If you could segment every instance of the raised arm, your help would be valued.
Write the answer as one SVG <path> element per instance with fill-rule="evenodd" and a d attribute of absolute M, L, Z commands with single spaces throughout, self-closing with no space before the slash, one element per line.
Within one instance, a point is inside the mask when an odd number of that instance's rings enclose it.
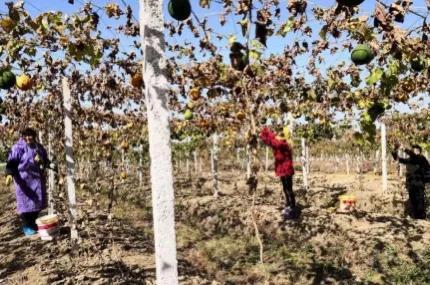
<path fill-rule="evenodd" d="M 409 156 L 408 158 L 404 158 L 398 157 L 398 155 L 397 151 L 393 151 L 392 155 L 394 160 L 398 160 L 400 162 L 398 163 L 407 164 L 417 164 L 417 162 L 415 158 L 415 156 L 412 150 L 406 149 L 403 151 Z"/>
<path fill-rule="evenodd" d="M 260 133 L 260 139 L 267 145 L 271 147 L 273 147 L 276 140 L 276 136 L 274 132 L 272 132 L 269 128 L 265 127 L 265 129 L 264 127 Z"/>

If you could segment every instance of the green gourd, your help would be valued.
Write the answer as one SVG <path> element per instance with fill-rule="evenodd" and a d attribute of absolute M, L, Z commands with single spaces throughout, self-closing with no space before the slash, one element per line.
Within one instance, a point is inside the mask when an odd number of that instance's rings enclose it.
<path fill-rule="evenodd" d="M 168 4 L 168 11 L 170 15 L 170 16 L 179 21 L 183 21 L 190 17 L 191 11 L 191 6 L 189 1 L 187 0 L 170 0 Z"/>
<path fill-rule="evenodd" d="M 16 78 L 14 74 L 8 69 L 2 69 L 4 70 L 0 70 L 0 89 L 8 89 L 15 85 L 16 81 Z"/>
<path fill-rule="evenodd" d="M 374 54 L 372 50 L 369 46 L 364 44 L 360 44 L 352 51 L 351 56 L 351 60 L 357 65 L 366 64 L 370 63 L 373 59 L 374 58 Z"/>
<path fill-rule="evenodd" d="M 342 5 L 349 6 L 351 7 L 360 5 L 360 4 L 365 1 L 363 0 L 337 0 L 338 3 Z"/>

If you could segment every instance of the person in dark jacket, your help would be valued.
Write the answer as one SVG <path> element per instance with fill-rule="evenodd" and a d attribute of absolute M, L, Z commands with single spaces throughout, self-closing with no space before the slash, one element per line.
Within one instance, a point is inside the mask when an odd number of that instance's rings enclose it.
<path fill-rule="evenodd" d="M 412 218 L 417 219 L 426 219 L 426 213 L 425 184 L 425 178 L 426 172 L 430 170 L 430 165 L 426 158 L 421 154 L 422 150 L 420 146 L 416 145 L 412 145 L 412 149 L 405 149 L 404 151 L 408 156 L 408 158 L 402 158 L 398 157 L 399 144 L 396 144 L 392 153 L 394 160 L 398 160 L 400 164 L 401 163 L 406 165 L 406 185 L 409 196 L 410 208 L 410 214 Z"/>
<path fill-rule="evenodd" d="M 283 213 L 285 219 L 294 219 L 299 217 L 299 210 L 297 207 L 295 197 L 293 190 L 293 177 L 294 173 L 291 143 L 288 143 L 290 135 L 287 127 L 285 127 L 282 133 L 278 136 L 268 128 L 263 128 L 260 134 L 260 137 L 265 144 L 272 148 L 275 161 L 275 173 L 281 180 L 286 201 L 286 206 Z"/>
<path fill-rule="evenodd" d="M 27 128 L 21 133 L 21 137 L 18 141 L 12 148 L 9 154 L 6 166 L 6 184 L 8 185 L 14 181 L 16 191 L 17 211 L 21 218 L 23 223 L 23 231 L 25 235 L 33 235 L 37 233 L 37 227 L 35 222 L 41 210 L 45 209 L 47 205 L 45 178 L 45 170 L 48 166 L 49 162 L 45 148 L 36 141 L 36 133 L 33 129 Z"/>

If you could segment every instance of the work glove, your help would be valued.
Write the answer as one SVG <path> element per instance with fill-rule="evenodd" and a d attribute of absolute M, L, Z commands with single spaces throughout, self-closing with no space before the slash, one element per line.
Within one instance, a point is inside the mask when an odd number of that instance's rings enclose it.
<path fill-rule="evenodd" d="M 12 183 L 13 179 L 12 175 L 7 175 L 6 178 L 6 182 L 5 180 L 6 186 L 8 186 Z"/>

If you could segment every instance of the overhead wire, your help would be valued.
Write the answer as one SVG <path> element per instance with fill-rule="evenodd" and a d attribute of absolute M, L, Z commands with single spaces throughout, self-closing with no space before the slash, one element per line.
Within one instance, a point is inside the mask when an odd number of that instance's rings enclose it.
<path fill-rule="evenodd" d="M 37 7 L 32 3 L 27 0 L 27 1 L 24 2 L 24 4 L 28 4 L 36 10 L 41 13 L 43 13 L 43 11 L 39 8 Z"/>
<path fill-rule="evenodd" d="M 103 18 L 104 17 L 99 17 L 99 20 L 105 25 L 105 29 L 110 32 L 113 37 L 115 38 L 119 37 L 109 28 L 111 26 L 107 24 Z M 90 1 L 87 3 L 83 2 L 83 0 L 79 0 L 77 1 L 83 5 L 89 4 L 97 8 L 105 10 L 103 9 L 106 9 L 95 4 Z M 119 41 L 120 48 L 124 50 L 122 51 L 127 51 L 127 50 L 121 43 L 121 41 Z"/>

